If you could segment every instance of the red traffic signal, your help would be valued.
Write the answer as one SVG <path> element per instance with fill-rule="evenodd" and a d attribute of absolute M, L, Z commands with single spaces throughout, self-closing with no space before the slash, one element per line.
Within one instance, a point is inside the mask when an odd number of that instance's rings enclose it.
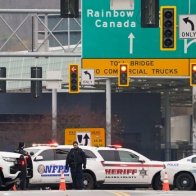
<path fill-rule="evenodd" d="M 75 64 L 76 65 L 69 65 L 69 93 L 79 93 L 79 89 L 80 91 L 79 86 L 79 65 Z"/>
<path fill-rule="evenodd" d="M 122 63 L 124 64 L 119 64 L 118 69 L 118 86 L 129 86 L 128 71 L 128 64 Z"/>
<path fill-rule="evenodd" d="M 192 86 L 196 86 L 196 64 L 191 64 L 190 67 L 190 85 Z"/>

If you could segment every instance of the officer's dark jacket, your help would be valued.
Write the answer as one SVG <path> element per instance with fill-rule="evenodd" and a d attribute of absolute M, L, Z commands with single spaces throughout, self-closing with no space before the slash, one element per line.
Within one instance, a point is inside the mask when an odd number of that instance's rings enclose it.
<path fill-rule="evenodd" d="M 23 148 L 19 148 L 15 150 L 15 152 L 23 155 L 26 156 L 28 155 L 28 152 L 22 149 Z"/>
<path fill-rule="evenodd" d="M 84 151 L 80 148 L 72 148 L 68 154 L 67 156 L 66 163 L 66 169 L 69 166 L 70 167 L 78 165 L 83 164 L 83 166 L 86 166 L 86 157 Z"/>
<path fill-rule="evenodd" d="M 23 149 L 23 148 L 19 148 L 14 151 L 14 152 L 24 155 L 26 160 L 27 166 L 26 164 L 28 175 L 28 177 L 31 178 L 33 177 L 33 165 L 31 157 L 28 153 L 28 152 Z"/>

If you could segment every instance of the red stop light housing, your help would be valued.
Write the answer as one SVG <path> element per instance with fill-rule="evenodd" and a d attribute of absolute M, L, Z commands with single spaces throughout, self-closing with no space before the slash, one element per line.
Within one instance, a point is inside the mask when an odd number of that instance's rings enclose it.
<path fill-rule="evenodd" d="M 128 70 L 128 64 L 124 63 L 123 64 L 119 64 L 118 67 L 118 86 L 129 86 Z"/>
<path fill-rule="evenodd" d="M 190 86 L 196 86 L 196 63 L 192 63 L 191 65 L 190 63 Z"/>
<path fill-rule="evenodd" d="M 69 65 L 69 87 L 68 89 L 69 93 L 79 93 L 80 90 L 79 85 L 79 65 L 77 64 L 72 64 L 74 65 Z"/>

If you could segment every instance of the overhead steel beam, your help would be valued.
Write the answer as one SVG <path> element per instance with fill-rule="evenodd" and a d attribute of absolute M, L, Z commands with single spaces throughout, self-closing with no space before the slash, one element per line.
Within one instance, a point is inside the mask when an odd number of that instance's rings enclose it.
<path fill-rule="evenodd" d="M 62 53 L 54 52 L 24 52 L 26 53 L 19 52 L 21 53 L 17 52 L 0 52 L 0 57 L 81 57 L 81 53 L 63 53 L 61 52 Z"/>
<path fill-rule="evenodd" d="M 0 13 L 17 13 L 19 14 L 24 13 L 22 14 L 27 13 L 36 13 L 51 14 L 58 14 L 56 13 L 60 14 L 60 9 L 0 9 Z"/>

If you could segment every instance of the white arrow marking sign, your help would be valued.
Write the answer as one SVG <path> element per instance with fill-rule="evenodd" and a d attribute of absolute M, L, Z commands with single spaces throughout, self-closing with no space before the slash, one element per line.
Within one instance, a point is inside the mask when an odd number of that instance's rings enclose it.
<path fill-rule="evenodd" d="M 196 37 L 196 15 L 180 15 L 179 18 L 179 37 L 182 39 L 188 39 L 186 38 L 195 39 Z"/>
<path fill-rule="evenodd" d="M 94 70 L 92 69 L 82 69 L 81 80 L 82 78 L 81 83 L 83 85 L 94 85 Z"/>
<path fill-rule="evenodd" d="M 131 34 L 127 37 L 130 39 L 130 54 L 134 53 L 133 52 L 133 39 L 135 38 L 133 34 L 134 33 L 129 33 Z"/>
<path fill-rule="evenodd" d="M 91 144 L 91 133 L 89 132 L 77 132 L 76 135 L 76 139 L 79 144 L 79 145 L 86 146 L 90 146 Z"/>

